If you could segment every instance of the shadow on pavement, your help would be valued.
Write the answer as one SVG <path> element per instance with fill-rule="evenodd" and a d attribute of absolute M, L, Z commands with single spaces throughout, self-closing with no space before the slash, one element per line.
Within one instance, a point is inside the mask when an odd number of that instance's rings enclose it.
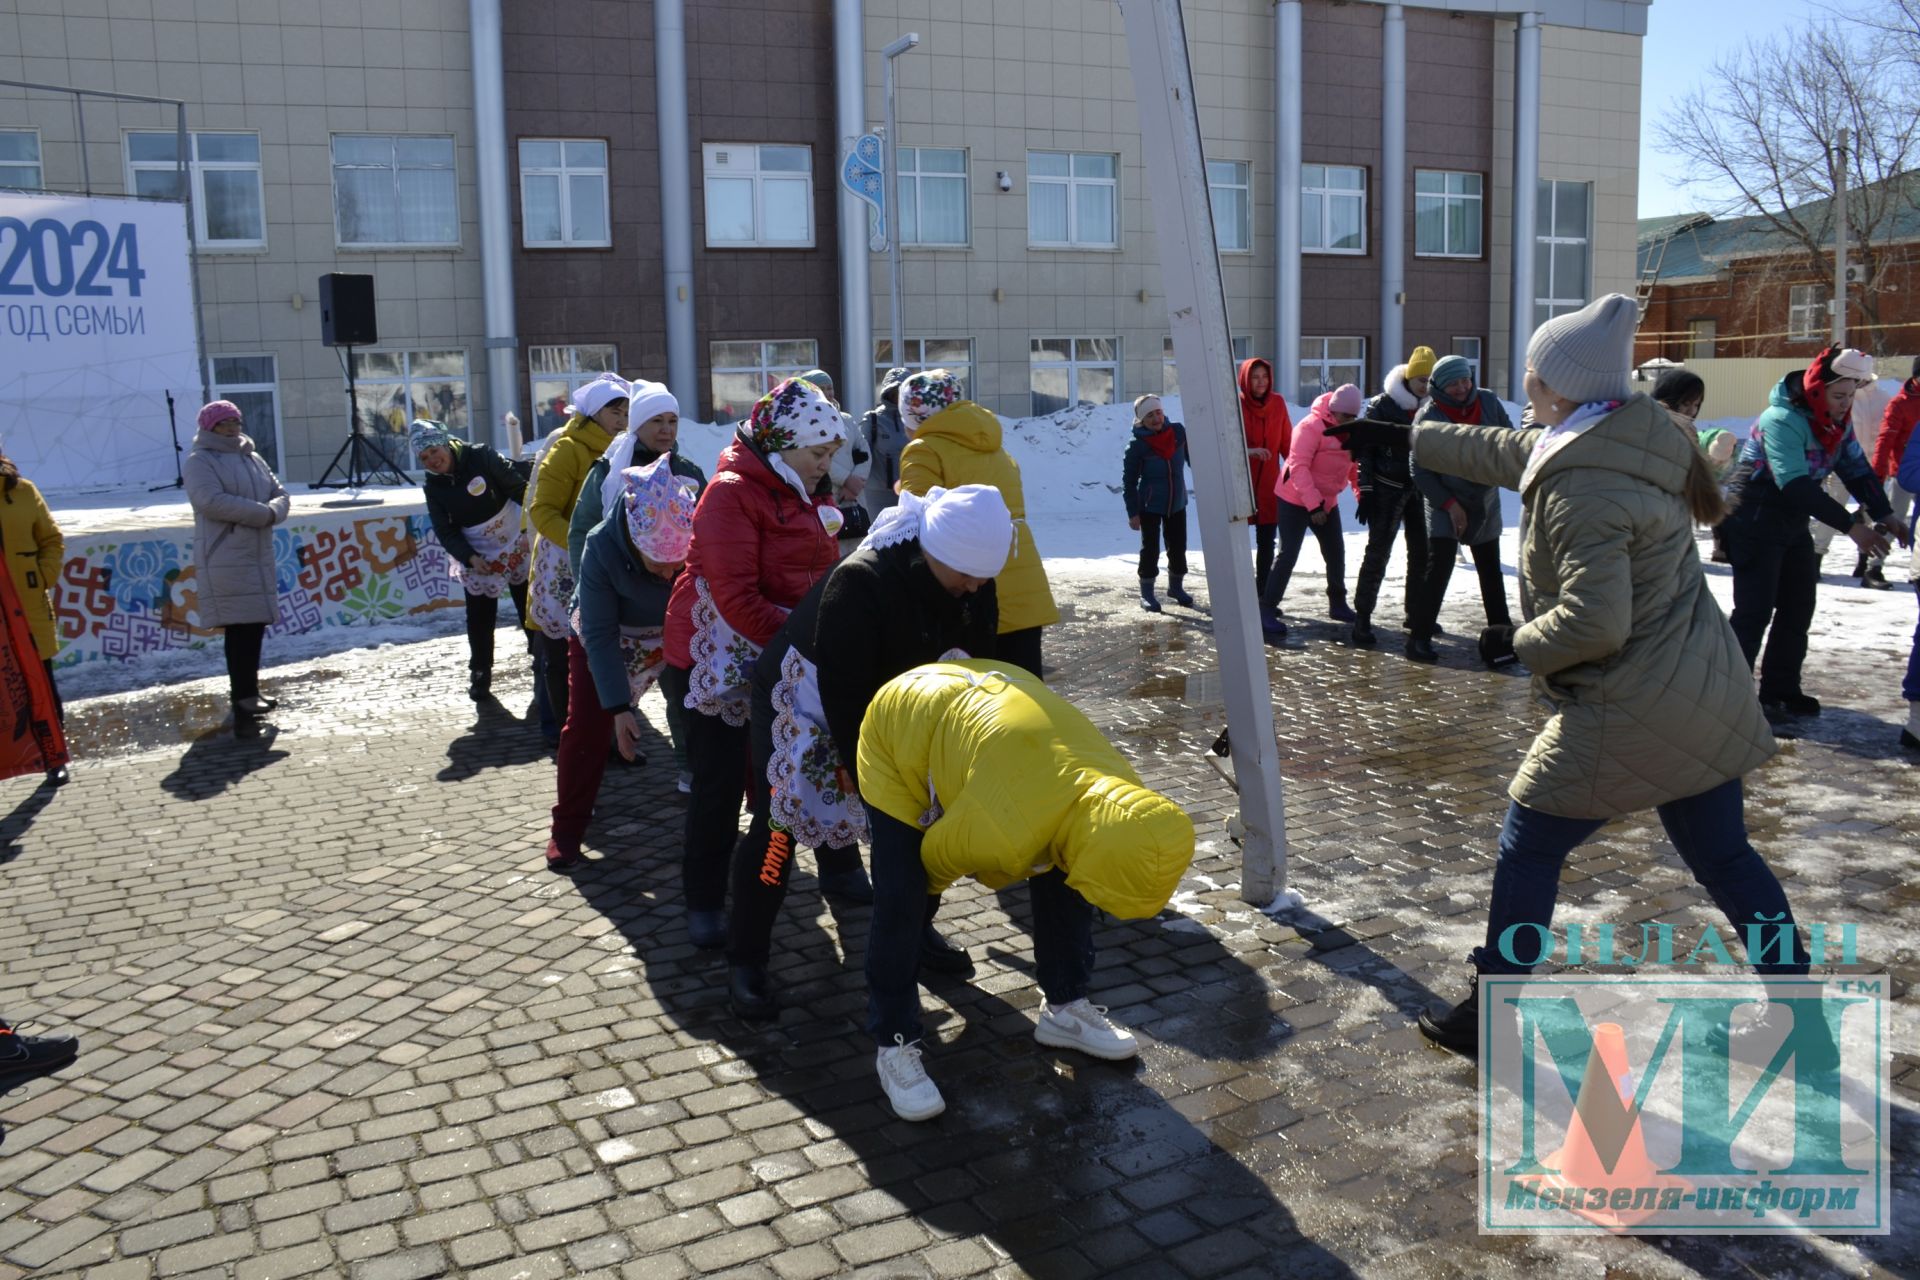
<path fill-rule="evenodd" d="M 0 866 L 18 857 L 21 852 L 20 840 L 36 818 L 52 801 L 59 789 L 49 783 L 43 782 L 20 800 L 10 812 L 0 819 Z"/>
<path fill-rule="evenodd" d="M 787 1102 L 823 1142 L 825 1168 L 795 1149 L 756 1162 L 756 1171 L 793 1213 L 825 1200 L 856 1228 L 836 1241 L 856 1257 L 860 1226 L 909 1214 L 934 1237 L 913 1252 L 922 1255 L 948 1241 L 983 1237 L 1037 1280 L 1096 1275 L 1211 1274 L 1249 1266 L 1302 1277 L 1351 1277 L 1348 1264 L 1300 1232 L 1289 1209 L 1222 1143 L 1240 1140 L 1231 1116 L 1217 1122 L 1217 1142 L 1160 1094 L 1142 1062 L 1108 1063 L 1039 1046 L 1031 1038 L 1038 993 L 1024 975 L 986 962 L 971 982 L 934 978 L 922 984 L 949 1005 L 927 1004 L 927 1069 L 948 1100 L 945 1115 L 918 1125 L 895 1118 L 874 1075 L 874 1046 L 864 1031 L 865 983 L 860 970 L 865 908 L 835 908 L 838 937 L 821 927 L 817 891 L 799 875 L 775 937 L 774 980 L 784 1008 L 777 1023 L 749 1024 L 733 1016 L 726 1001 L 724 956 L 688 945 L 677 890 L 677 864 L 659 857 L 604 861 L 574 879 L 585 900 L 617 926 L 644 968 L 643 986 L 672 1025 L 734 1053 L 759 1089 Z M 1259 992 L 1259 976 L 1207 934 L 1195 970 L 1231 989 L 1229 1004 L 1254 1021 L 1277 1023 Z M 1244 1106 L 1242 1123 L 1266 1134 L 1295 1118 L 1289 1109 L 1277 1122 L 1270 1098 Z M 1250 1054 L 1288 1032 L 1281 1025 L 1228 1043 L 1235 1054 Z M 1130 953 L 1109 932 L 1103 961 L 1124 968 Z M 1097 988 L 1121 975 L 1096 970 Z M 857 1175 L 840 1171 L 847 1157 L 858 1163 Z"/>
<path fill-rule="evenodd" d="M 288 757 L 290 752 L 272 747 L 279 731 L 275 725 L 254 721 L 239 721 L 229 730 L 223 727 L 203 732 L 192 741 L 172 772 L 161 780 L 161 788 L 177 798 L 195 802 L 214 798 L 250 775 Z"/>
<path fill-rule="evenodd" d="M 550 755 L 551 751 L 541 740 L 535 720 L 516 715 L 491 694 L 474 704 L 473 720 L 464 733 L 448 742 L 447 763 L 435 776 L 439 782 L 464 781 L 487 769 L 501 769 L 527 764 Z"/>

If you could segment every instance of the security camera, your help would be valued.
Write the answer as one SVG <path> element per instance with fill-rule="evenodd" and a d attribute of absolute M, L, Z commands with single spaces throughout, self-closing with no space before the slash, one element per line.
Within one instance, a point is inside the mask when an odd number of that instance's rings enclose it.
<path fill-rule="evenodd" d="M 1005 193 L 1013 191 L 1013 183 L 1009 171 L 997 171 L 996 179 L 999 190 Z"/>

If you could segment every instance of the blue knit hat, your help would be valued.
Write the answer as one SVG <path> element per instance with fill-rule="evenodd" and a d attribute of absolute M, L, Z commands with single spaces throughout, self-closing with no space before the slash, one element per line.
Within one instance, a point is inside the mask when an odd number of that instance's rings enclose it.
<path fill-rule="evenodd" d="M 1437 390 L 1461 378 L 1472 379 L 1472 366 L 1463 356 L 1450 354 L 1438 360 L 1433 368 L 1430 380 L 1430 386 Z"/>

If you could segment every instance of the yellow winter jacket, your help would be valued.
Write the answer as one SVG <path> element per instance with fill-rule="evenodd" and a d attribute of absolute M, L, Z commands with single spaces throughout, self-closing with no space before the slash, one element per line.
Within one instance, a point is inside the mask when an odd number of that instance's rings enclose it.
<path fill-rule="evenodd" d="M 1018 465 L 1002 446 L 1002 428 L 995 414 L 974 402 L 961 401 L 927 419 L 901 453 L 901 489 L 923 496 L 934 486 L 953 488 L 970 483 L 997 487 L 1016 525 L 1015 551 L 996 581 L 999 612 L 998 631 L 1002 634 L 1055 623 L 1060 617 L 1034 540 L 1025 518 L 1024 494 Z"/>
<path fill-rule="evenodd" d="M 1131 766 L 1084 715 L 1030 674 L 986 659 L 919 666 L 884 685 L 868 706 L 860 736 L 858 764 L 862 802 L 924 832 L 921 854 L 933 894 L 969 874 L 993 889 L 1056 867 L 1066 872 L 1069 885 L 1096 906 L 1120 918 L 1148 918 L 1163 909 L 1195 854 L 1193 823 L 1174 802 L 1143 787 Z"/>
<path fill-rule="evenodd" d="M 64 559 L 64 541 L 39 490 L 23 477 L 10 492 L 0 494 L 0 548 L 4 553 L 16 593 L 29 622 L 39 658 L 50 659 L 58 652 L 59 642 L 49 594 L 56 581 Z"/>
<path fill-rule="evenodd" d="M 541 461 L 534 490 L 527 505 L 527 513 L 534 532 L 533 549 L 543 540 L 555 542 L 563 548 L 567 545 L 570 518 L 587 471 L 605 452 L 613 437 L 591 418 L 575 415 Z"/>

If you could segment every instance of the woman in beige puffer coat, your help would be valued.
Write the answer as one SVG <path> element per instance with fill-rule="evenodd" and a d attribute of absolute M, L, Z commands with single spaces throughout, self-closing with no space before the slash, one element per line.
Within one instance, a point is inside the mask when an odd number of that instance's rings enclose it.
<path fill-rule="evenodd" d="M 236 718 L 256 718 L 273 709 L 277 701 L 260 695 L 258 675 L 265 629 L 279 616 L 272 528 L 288 519 L 290 498 L 243 430 L 242 412 L 231 401 L 212 401 L 200 411 L 193 449 L 181 470 L 195 517 L 195 584 L 200 626 L 223 628 L 232 704 Z"/>
<path fill-rule="evenodd" d="M 1520 491 L 1523 505 L 1519 561 L 1524 622 L 1512 640 L 1550 714 L 1510 787 L 1511 805 L 1502 830 L 1485 942 L 1470 958 L 1481 975 L 1529 972 L 1547 939 L 1564 858 L 1610 819 L 1654 807 L 1677 851 L 1743 940 L 1755 920 L 1794 923 L 1781 885 L 1747 839 L 1741 778 L 1775 751 L 1738 642 L 1707 585 L 1693 537 L 1693 520 L 1714 524 L 1726 510 L 1697 441 L 1628 383 L 1637 304 L 1617 293 L 1540 326 L 1529 347 L 1526 384 L 1536 430 L 1422 424 L 1411 429 L 1415 462 L 1431 471 Z M 1422 1032 L 1462 1054 L 1477 1051 L 1478 990 L 1458 1006 L 1421 1015 Z M 1805 973 L 1808 955 L 1795 932 L 1792 956 L 1749 956 L 1764 973 Z"/>

